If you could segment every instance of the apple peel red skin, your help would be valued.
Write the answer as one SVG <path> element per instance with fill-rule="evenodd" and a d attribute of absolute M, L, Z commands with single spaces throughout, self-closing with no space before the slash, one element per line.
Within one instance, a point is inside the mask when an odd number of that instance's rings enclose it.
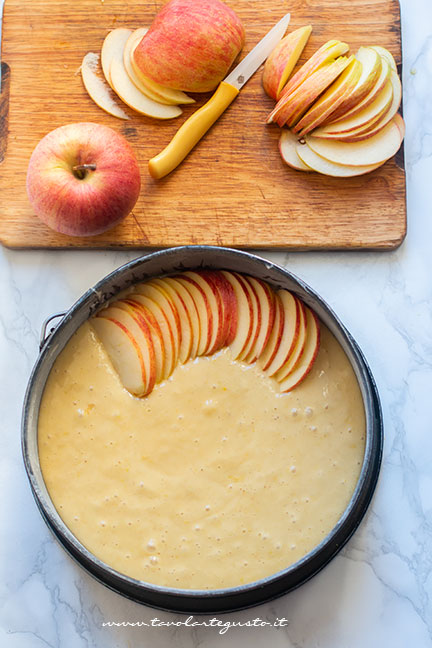
<path fill-rule="evenodd" d="M 157 14 L 149 30 L 134 50 L 134 61 L 145 76 L 166 87 L 189 92 L 207 92 L 213 90 L 224 77 L 244 45 L 245 33 L 240 19 L 232 9 L 219 0 L 171 0 Z"/>
<path fill-rule="evenodd" d="M 132 148 L 123 136 L 107 126 L 88 122 L 80 122 L 59 127 L 49 133 L 38 143 L 31 156 L 27 173 L 27 194 L 36 215 L 53 230 L 71 236 L 91 236 L 99 234 L 114 226 L 130 213 L 135 205 L 139 196 L 141 184 L 139 166 Z M 88 171 L 84 179 L 79 179 L 73 174 L 72 166 L 84 164 L 95 165 L 97 169 Z"/>

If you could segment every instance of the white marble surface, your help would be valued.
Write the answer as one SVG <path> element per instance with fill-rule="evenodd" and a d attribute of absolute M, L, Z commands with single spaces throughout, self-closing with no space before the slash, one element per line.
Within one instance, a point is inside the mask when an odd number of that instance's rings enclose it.
<path fill-rule="evenodd" d="M 1 386 L 0 486 L 0 645 L 9 648 L 71 648 L 164 647 L 171 640 L 178 646 L 270 645 L 274 647 L 366 648 L 425 648 L 432 645 L 432 323 L 431 319 L 432 287 L 432 0 L 402 0 L 404 63 L 404 110 L 407 124 L 406 149 L 408 194 L 408 237 L 400 249 L 389 253 L 360 252 L 267 254 L 309 282 L 330 303 L 360 343 L 374 373 L 381 395 L 385 425 L 385 450 L 381 476 L 373 503 L 359 530 L 338 557 L 314 579 L 296 591 L 256 609 L 220 617 L 223 621 L 272 620 L 284 616 L 289 622 L 282 628 L 232 628 L 222 635 L 215 628 L 157 627 L 106 627 L 105 621 L 185 620 L 180 616 L 154 611 L 128 601 L 104 588 L 74 564 L 52 538 L 35 507 L 23 467 L 20 448 L 21 406 L 28 376 L 38 352 L 38 338 L 42 321 L 47 315 L 70 306 L 87 288 L 111 270 L 137 255 L 133 253 L 97 252 L 16 252 L 0 249 L 1 300 L 0 339 Z"/>

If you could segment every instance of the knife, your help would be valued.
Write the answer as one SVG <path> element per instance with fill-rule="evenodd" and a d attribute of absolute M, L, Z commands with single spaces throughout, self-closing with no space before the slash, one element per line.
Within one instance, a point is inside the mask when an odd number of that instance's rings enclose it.
<path fill-rule="evenodd" d="M 186 120 L 163 151 L 149 160 L 149 171 L 152 178 L 159 179 L 167 175 L 177 167 L 238 95 L 239 91 L 271 53 L 284 34 L 290 21 L 290 14 L 288 13 L 276 24 L 219 85 L 216 91 L 210 99 Z"/>

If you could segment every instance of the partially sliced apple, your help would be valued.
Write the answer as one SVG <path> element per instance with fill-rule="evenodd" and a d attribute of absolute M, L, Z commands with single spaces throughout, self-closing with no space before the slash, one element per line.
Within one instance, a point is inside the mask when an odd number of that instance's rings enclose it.
<path fill-rule="evenodd" d="M 334 121 L 342 116 L 360 103 L 372 90 L 380 78 L 382 67 L 382 60 L 380 55 L 373 49 L 369 47 L 360 47 L 355 56 L 358 61 L 362 64 L 362 70 L 361 75 L 356 85 L 350 93 L 346 95 L 338 106 L 335 106 L 334 110 L 327 116 L 323 123 Z M 379 92 L 380 87 L 384 87 L 386 79 L 383 75 L 381 81 L 381 85 L 377 86 L 376 92 Z"/>
<path fill-rule="evenodd" d="M 182 91 L 168 88 L 159 84 L 143 74 L 139 66 L 135 64 L 134 53 L 136 48 L 148 30 L 145 28 L 139 28 L 132 33 L 129 54 L 130 63 L 135 75 L 148 90 L 159 97 L 159 100 L 163 100 L 168 103 L 173 105 L 182 104 L 189 104 L 196 103 L 194 99 Z"/>
<path fill-rule="evenodd" d="M 334 61 L 338 57 L 349 51 L 349 45 L 338 40 L 332 39 L 327 42 L 317 50 L 291 78 L 283 89 L 280 96 L 282 97 L 295 91 L 307 78 L 309 76 L 322 66 Z"/>
<path fill-rule="evenodd" d="M 128 301 L 132 302 L 149 310 L 153 315 L 159 327 L 163 340 L 164 352 L 163 379 L 168 378 L 171 374 L 175 367 L 176 361 L 174 334 L 169 323 L 167 316 L 164 311 L 158 303 L 148 297 L 136 292 L 127 295 Z"/>
<path fill-rule="evenodd" d="M 313 170 L 302 161 L 297 152 L 298 137 L 293 134 L 289 129 L 283 128 L 281 134 L 279 141 L 279 149 L 281 157 L 288 166 L 301 171 L 310 171 Z"/>
<path fill-rule="evenodd" d="M 352 166 L 364 166 L 382 163 L 394 155 L 400 147 L 402 141 L 402 137 L 399 129 L 393 118 L 391 122 L 381 130 L 374 136 L 364 140 L 356 142 L 345 142 L 327 139 L 323 139 L 309 135 L 305 138 L 307 145 L 317 154 L 337 164 Z"/>
<path fill-rule="evenodd" d="M 300 28 L 292 32 L 286 36 L 280 41 L 267 59 L 264 66 L 262 81 L 265 92 L 272 98 L 276 100 L 278 99 L 282 90 L 302 53 L 312 31 L 312 26 L 308 25 Z"/>
<path fill-rule="evenodd" d="M 166 295 L 167 299 L 170 299 L 178 314 L 178 320 L 181 330 L 179 352 L 179 361 L 183 364 L 188 360 L 191 354 L 193 332 L 190 313 L 183 299 L 178 291 L 164 278 L 153 278 L 148 282 L 151 286 L 155 286 L 159 289 Z"/>
<path fill-rule="evenodd" d="M 108 33 L 104 40 L 101 50 L 101 66 L 105 77 L 110 86 L 113 87 L 110 76 L 110 71 L 111 63 L 114 58 L 118 60 L 122 58 L 125 45 L 127 41 L 132 33 L 132 30 L 125 28 L 116 28 Z"/>
<path fill-rule="evenodd" d="M 352 56 L 350 62 L 345 69 L 339 76 L 317 100 L 294 127 L 293 131 L 301 136 L 305 135 L 320 125 L 334 110 L 354 89 L 361 75 L 362 69 L 362 65 L 357 59 Z"/>
<path fill-rule="evenodd" d="M 249 292 L 241 281 L 236 273 L 228 271 L 221 271 L 223 275 L 232 286 L 237 302 L 237 324 L 235 336 L 229 346 L 233 359 L 238 359 L 244 352 L 247 344 L 251 337 L 254 321 L 254 314 L 251 296 Z"/>
<path fill-rule="evenodd" d="M 275 302 L 275 294 L 267 283 L 257 278 L 247 275 L 243 277 L 252 287 L 259 303 L 259 311 L 258 328 L 256 338 L 245 357 L 245 361 L 249 363 L 254 363 L 261 354 L 267 343 L 271 333 L 274 324 L 276 307 Z"/>
<path fill-rule="evenodd" d="M 297 343 L 300 331 L 302 321 L 301 302 L 289 291 L 283 289 L 276 292 L 282 304 L 284 310 L 283 325 L 283 330 L 278 342 L 276 351 L 273 350 L 273 357 L 270 362 L 265 362 L 266 366 L 264 370 L 267 375 L 273 376 L 285 366 L 289 359 Z M 259 362 L 260 366 L 266 359 L 266 355 L 260 357 Z"/>
<path fill-rule="evenodd" d="M 206 293 L 197 282 L 190 277 L 186 277 L 184 273 L 175 276 L 175 279 L 188 291 L 195 304 L 199 319 L 200 334 L 197 355 L 200 356 L 205 355 L 208 351 L 212 342 L 213 336 L 213 313 Z"/>
<path fill-rule="evenodd" d="M 91 321 L 92 326 L 101 342 L 105 348 L 109 358 L 125 389 L 135 396 L 140 397 L 145 395 L 147 380 L 142 355 L 137 343 L 131 333 L 123 326 L 115 320 L 99 317 L 94 317 Z"/>
<path fill-rule="evenodd" d="M 81 66 L 81 74 L 85 88 L 91 99 L 101 108 L 106 112 L 111 115 L 121 119 L 128 120 L 129 116 L 124 111 L 116 102 L 111 88 L 107 85 L 99 72 L 99 63 L 100 55 L 89 51 L 84 57 Z"/>
<path fill-rule="evenodd" d="M 305 143 L 297 142 L 297 153 L 300 159 L 307 165 L 309 170 L 313 170 L 322 174 L 337 177 L 352 177 L 365 174 L 370 172 L 381 166 L 381 163 L 365 166 L 351 166 L 333 163 L 322 157 L 316 153 Z"/>
<path fill-rule="evenodd" d="M 383 89 L 372 103 L 362 110 L 347 118 L 330 123 L 314 131 L 314 137 L 333 139 L 340 139 L 346 134 L 355 132 L 357 134 L 368 130 L 384 116 L 386 115 L 392 105 L 393 95 L 393 85 L 390 79 L 389 79 Z"/>
<path fill-rule="evenodd" d="M 393 71 L 397 73 L 397 66 L 394 58 L 392 54 L 385 48 L 381 46 L 371 46 L 373 50 L 374 50 L 389 63 L 390 67 Z"/>
<path fill-rule="evenodd" d="M 345 57 L 340 57 L 334 61 L 321 65 L 315 72 L 308 76 L 302 84 L 298 86 L 296 90 L 291 93 L 284 93 L 269 117 L 267 122 L 274 121 L 281 127 L 286 124 L 290 127 L 294 126 L 297 122 L 313 103 L 343 71 L 351 61 Z"/>
<path fill-rule="evenodd" d="M 306 338 L 302 353 L 287 376 L 280 382 L 280 391 L 284 393 L 290 391 L 296 387 L 304 380 L 311 370 L 318 353 L 320 344 L 320 329 L 318 319 L 311 309 L 305 306 L 306 320 Z"/>
<path fill-rule="evenodd" d="M 350 117 L 363 110 L 371 104 L 376 99 L 386 86 L 390 78 L 391 69 L 388 63 L 385 59 L 381 59 L 381 71 L 379 76 L 372 88 L 363 98 L 362 100 L 348 106 L 339 106 L 334 113 L 332 113 L 326 121 L 324 125 L 331 123 L 335 123 L 340 120 Z"/>
<path fill-rule="evenodd" d="M 306 338 L 306 317 L 305 306 L 302 301 L 297 298 L 296 299 L 299 305 L 299 309 L 298 313 L 299 317 L 299 323 L 298 334 L 294 344 L 291 349 L 284 363 L 274 375 L 273 377 L 279 382 L 283 380 L 290 373 L 300 357 L 304 349 Z"/>
<path fill-rule="evenodd" d="M 165 354 L 165 348 L 162 333 L 159 325 L 153 313 L 147 308 L 141 304 L 125 298 L 126 299 L 120 299 L 115 302 L 115 306 L 128 311 L 142 326 L 146 325 L 150 333 L 154 349 L 155 363 L 155 382 L 160 383 L 164 378 Z"/>
<path fill-rule="evenodd" d="M 123 58 L 119 59 L 114 58 L 111 62 L 110 71 L 110 77 L 112 86 L 117 95 L 131 108 L 137 112 L 148 117 L 159 119 L 171 119 L 177 117 L 182 114 L 182 110 L 177 106 L 163 104 L 154 101 L 142 93 L 133 83 L 130 79 L 124 66 Z"/>
<path fill-rule="evenodd" d="M 134 286 L 134 292 L 149 298 L 159 305 L 165 315 L 171 329 L 174 349 L 175 363 L 178 361 L 181 339 L 181 329 L 178 312 L 173 301 L 166 291 L 149 281 L 145 282 L 139 283 Z"/>

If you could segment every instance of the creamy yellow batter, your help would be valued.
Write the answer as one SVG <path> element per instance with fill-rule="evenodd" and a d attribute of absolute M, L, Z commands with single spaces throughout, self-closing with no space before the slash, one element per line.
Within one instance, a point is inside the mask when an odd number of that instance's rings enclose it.
<path fill-rule="evenodd" d="M 54 504 L 67 526 L 91 552 L 120 572 L 144 581 L 172 587 L 206 589 L 222 588 L 251 582 L 284 568 L 306 554 L 328 534 L 344 510 L 355 488 L 364 454 L 365 424 L 363 403 L 355 375 L 341 347 L 323 325 L 320 353 L 308 378 L 291 393 L 279 395 L 275 384 L 255 367 L 232 361 L 228 350 L 177 367 L 170 379 L 159 385 L 144 399 L 133 398 L 122 386 L 90 324 L 83 325 L 55 362 L 44 392 L 39 419 L 39 455 L 44 479 Z"/>

